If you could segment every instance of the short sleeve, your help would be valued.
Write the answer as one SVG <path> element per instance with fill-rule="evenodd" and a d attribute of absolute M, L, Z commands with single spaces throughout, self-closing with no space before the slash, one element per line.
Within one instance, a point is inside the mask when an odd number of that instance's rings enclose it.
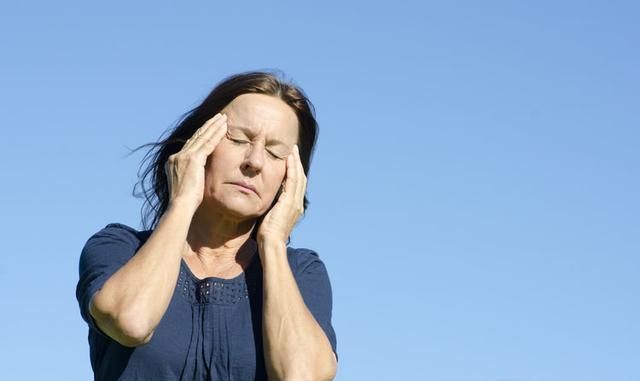
<path fill-rule="evenodd" d="M 89 307 L 91 299 L 102 287 L 106 281 L 134 255 L 138 248 L 140 242 L 137 236 L 137 231 L 125 225 L 113 223 L 91 236 L 86 243 L 81 252 L 79 263 L 79 280 L 76 287 L 76 297 L 78 301 L 82 318 L 87 322 L 89 328 L 106 337 L 105 333 L 100 330 L 89 312 Z"/>
<path fill-rule="evenodd" d="M 324 264 L 316 252 L 306 249 L 296 249 L 297 254 L 296 267 L 294 274 L 300 291 L 307 307 L 310 311 L 325 333 L 338 359 L 336 334 L 332 325 L 332 289 L 328 273 Z"/>

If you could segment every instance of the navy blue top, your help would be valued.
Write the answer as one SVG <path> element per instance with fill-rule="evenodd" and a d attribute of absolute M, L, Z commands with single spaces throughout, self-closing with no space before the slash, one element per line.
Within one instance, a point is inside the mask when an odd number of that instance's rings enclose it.
<path fill-rule="evenodd" d="M 112 274 L 127 262 L 147 240 L 152 231 L 138 231 L 126 225 L 114 223 L 109 225 L 89 238 L 82 251 L 79 264 L 79 278 L 76 291 L 82 317 L 89 326 L 90 357 L 95 380 L 229 380 L 240 381 L 267 380 L 262 341 L 262 264 L 257 252 L 243 273 L 232 279 L 209 277 L 200 280 L 190 270 L 185 261 L 181 260 L 180 271 L 175 290 L 168 308 L 148 343 L 134 348 L 122 346 L 99 329 L 89 311 L 90 300 Z M 287 247 L 287 257 L 299 289 L 306 305 L 327 336 L 336 355 L 336 336 L 331 323 L 332 303 L 332 291 L 326 268 L 316 252 L 308 249 Z"/>

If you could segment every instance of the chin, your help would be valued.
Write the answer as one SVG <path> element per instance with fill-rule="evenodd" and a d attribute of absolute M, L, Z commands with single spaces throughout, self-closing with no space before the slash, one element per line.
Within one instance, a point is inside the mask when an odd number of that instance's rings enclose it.
<path fill-rule="evenodd" d="M 210 207 L 225 215 L 242 221 L 252 219 L 257 219 L 268 211 L 271 204 L 271 202 L 267 205 L 262 204 L 265 200 L 254 194 L 250 195 L 241 193 L 235 190 L 231 192 L 218 190 L 217 192 L 211 192 L 206 198 Z"/>
<path fill-rule="evenodd" d="M 216 207 L 226 215 L 232 216 L 240 220 L 256 219 L 263 213 L 257 209 L 255 204 L 242 200 L 226 200 L 226 202 L 218 203 Z"/>

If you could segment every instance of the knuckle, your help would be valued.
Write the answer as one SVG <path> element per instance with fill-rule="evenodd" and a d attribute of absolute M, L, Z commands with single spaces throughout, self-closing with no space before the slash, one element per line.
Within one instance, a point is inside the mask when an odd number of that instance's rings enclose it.
<path fill-rule="evenodd" d="M 186 153 L 182 156 L 182 160 L 181 161 L 188 165 L 193 162 L 195 161 L 194 158 L 194 154 L 192 153 Z"/>

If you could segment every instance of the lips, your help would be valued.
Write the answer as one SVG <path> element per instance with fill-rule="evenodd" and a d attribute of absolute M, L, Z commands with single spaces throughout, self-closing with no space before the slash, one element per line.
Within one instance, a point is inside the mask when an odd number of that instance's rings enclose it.
<path fill-rule="evenodd" d="M 248 183 L 244 182 L 231 182 L 231 184 L 233 184 L 241 186 L 250 190 L 257 194 L 255 187 Z"/>

